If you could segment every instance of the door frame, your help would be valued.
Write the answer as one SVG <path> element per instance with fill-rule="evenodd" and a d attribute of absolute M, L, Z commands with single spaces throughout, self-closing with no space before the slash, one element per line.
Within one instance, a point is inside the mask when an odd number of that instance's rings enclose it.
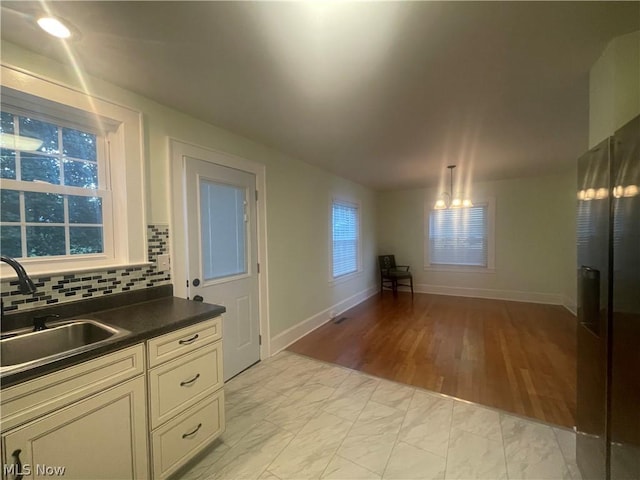
<path fill-rule="evenodd" d="M 168 137 L 171 175 L 170 185 L 171 195 L 170 235 L 171 269 L 174 286 L 174 295 L 187 299 L 187 269 L 189 254 L 187 236 L 187 229 L 185 171 L 185 156 L 254 174 L 256 178 L 256 189 L 258 193 L 258 200 L 256 205 L 257 223 L 257 251 L 260 270 L 258 277 L 259 326 L 261 338 L 260 360 L 270 357 L 270 343 L 268 297 L 267 227 L 266 222 L 266 170 L 265 165 L 224 152 L 196 145 Z"/>

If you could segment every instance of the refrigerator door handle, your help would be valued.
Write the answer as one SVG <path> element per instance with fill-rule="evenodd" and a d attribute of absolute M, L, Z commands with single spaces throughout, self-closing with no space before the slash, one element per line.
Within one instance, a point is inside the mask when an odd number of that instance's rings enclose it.
<path fill-rule="evenodd" d="M 600 271 L 595 268 L 583 265 L 582 264 L 581 269 L 582 271 L 591 272 L 598 272 Z"/>
<path fill-rule="evenodd" d="M 581 294 L 579 311 L 581 314 L 579 319 L 581 325 L 588 329 L 594 334 L 599 336 L 600 332 L 599 324 L 600 308 L 600 271 L 595 268 L 583 265 L 580 269 L 580 290 Z"/>

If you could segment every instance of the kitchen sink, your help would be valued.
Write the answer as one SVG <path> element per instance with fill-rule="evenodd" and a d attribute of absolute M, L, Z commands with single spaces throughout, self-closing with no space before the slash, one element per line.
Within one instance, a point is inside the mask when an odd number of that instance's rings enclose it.
<path fill-rule="evenodd" d="M 0 342 L 0 375 L 44 364 L 96 348 L 108 341 L 127 335 L 129 331 L 111 326 L 94 320 L 81 319 L 77 320 L 54 322 L 50 323 L 46 329 L 34 332 L 29 328 L 3 333 Z"/>

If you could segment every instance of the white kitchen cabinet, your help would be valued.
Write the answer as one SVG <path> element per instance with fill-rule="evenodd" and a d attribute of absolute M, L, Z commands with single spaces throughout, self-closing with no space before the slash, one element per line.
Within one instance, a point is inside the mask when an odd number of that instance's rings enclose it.
<path fill-rule="evenodd" d="M 148 375 L 151 434 L 152 470 L 154 479 L 164 479 L 174 473 L 221 434 L 225 429 L 221 327 L 221 316 L 153 339 L 147 343 L 150 369 Z"/>
<path fill-rule="evenodd" d="M 6 389 L 7 405 L 11 407 L 9 420 L 15 424 L 17 418 L 24 422 L 7 430 L 3 422 L 2 442 L 3 478 L 13 479 L 21 473 L 26 480 L 64 475 L 64 479 L 143 479 L 149 476 L 148 464 L 146 394 L 144 371 L 144 348 L 139 345 Z M 5 391 L 3 391 L 3 411 L 5 406 Z M 124 381 L 136 373 L 141 374 Z"/>
<path fill-rule="evenodd" d="M 65 479 L 140 479 L 148 477 L 145 407 L 145 386 L 143 377 L 138 377 L 122 384 L 78 402 L 3 434 L 3 442 L 8 464 L 14 464 L 16 469 L 20 466 L 16 464 L 19 457 L 24 478 L 41 478 L 64 474 Z"/>
<path fill-rule="evenodd" d="M 222 352 L 222 318 L 216 317 L 91 360 L 2 389 L 0 426 L 1 438 L 2 478 L 11 480 L 15 478 L 36 479 L 62 475 L 66 479 L 143 479 L 148 478 L 163 479 L 170 476 L 223 433 L 225 428 Z"/>

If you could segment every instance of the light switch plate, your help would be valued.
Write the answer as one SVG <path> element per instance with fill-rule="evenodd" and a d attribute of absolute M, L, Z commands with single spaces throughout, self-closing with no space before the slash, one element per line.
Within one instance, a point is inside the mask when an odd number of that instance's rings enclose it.
<path fill-rule="evenodd" d="M 170 258 L 169 254 L 161 254 L 163 255 L 158 255 L 157 260 L 157 267 L 159 271 L 166 271 L 170 270 Z"/>

